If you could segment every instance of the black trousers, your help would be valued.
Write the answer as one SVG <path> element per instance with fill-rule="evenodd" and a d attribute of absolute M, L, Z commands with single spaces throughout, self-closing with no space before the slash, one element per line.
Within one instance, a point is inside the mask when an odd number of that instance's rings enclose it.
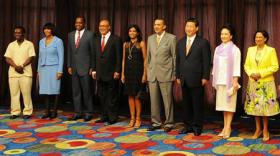
<path fill-rule="evenodd" d="M 55 95 L 51 95 L 41 94 L 41 96 L 43 99 L 46 106 L 46 113 L 50 113 L 51 109 L 52 110 L 55 112 L 57 111 L 59 99 L 59 95 L 53 94 Z"/>
<path fill-rule="evenodd" d="M 188 128 L 189 127 L 195 129 L 202 130 L 203 123 L 204 119 L 204 111 L 203 107 L 204 97 L 204 89 L 201 85 L 201 87 L 188 87 L 185 83 L 182 88 L 183 98 L 183 102 L 184 116 L 184 121 Z"/>
<path fill-rule="evenodd" d="M 114 80 L 106 81 L 98 80 L 97 83 L 98 90 L 98 94 L 100 99 L 101 111 L 101 118 L 104 120 L 115 122 L 118 118 L 119 99 L 119 80 Z"/>
<path fill-rule="evenodd" d="M 93 113 L 92 92 L 91 94 L 90 83 L 91 79 L 89 75 L 80 76 L 77 74 L 73 74 L 72 77 L 72 88 L 73 98 L 75 113 L 79 115 L 83 114 L 81 113 L 86 113 L 86 115 L 92 115 Z M 84 103 L 84 110 L 82 107 Z"/>

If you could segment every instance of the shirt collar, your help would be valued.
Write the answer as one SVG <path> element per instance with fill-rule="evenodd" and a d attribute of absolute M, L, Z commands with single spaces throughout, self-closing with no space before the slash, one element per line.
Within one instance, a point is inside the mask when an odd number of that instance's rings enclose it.
<path fill-rule="evenodd" d="M 164 30 L 161 35 L 156 34 L 158 35 L 156 36 L 162 38 L 164 36 L 165 32 Z"/>
<path fill-rule="evenodd" d="M 109 37 L 111 34 L 110 30 L 105 36 L 105 38 L 109 38 Z M 103 35 L 100 36 L 103 37 Z"/>
<path fill-rule="evenodd" d="M 196 34 L 192 36 L 191 37 L 187 36 L 187 40 L 189 40 L 190 39 L 192 43 L 196 36 Z"/>
<path fill-rule="evenodd" d="M 21 42 L 21 46 L 22 45 L 27 41 L 24 37 L 22 44 Z M 18 46 L 19 45 L 16 39 L 15 42 Z"/>
<path fill-rule="evenodd" d="M 80 34 L 83 34 L 85 30 L 85 28 L 81 30 L 80 30 Z M 76 33 L 77 35 L 79 31 L 77 30 L 76 29 Z"/>

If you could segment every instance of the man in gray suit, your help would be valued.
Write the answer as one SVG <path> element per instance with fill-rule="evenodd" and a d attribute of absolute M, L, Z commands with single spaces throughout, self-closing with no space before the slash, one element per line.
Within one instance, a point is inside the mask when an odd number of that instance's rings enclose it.
<path fill-rule="evenodd" d="M 93 55 L 93 43 L 94 33 L 91 32 L 85 29 L 85 17 L 77 17 L 75 21 L 75 26 L 76 30 L 69 33 L 68 38 L 68 54 L 67 58 L 68 72 L 72 77 L 72 85 L 73 99 L 75 111 L 74 116 L 69 120 L 76 120 L 82 118 L 83 113 L 85 113 L 84 120 L 88 121 L 92 119 L 93 113 L 92 95 L 90 89 L 90 82 L 91 78 L 90 76 L 92 72 L 93 64 L 93 60 L 91 59 Z M 85 110 L 82 109 L 82 100 L 84 102 Z"/>
<path fill-rule="evenodd" d="M 176 36 L 165 32 L 166 26 L 164 19 L 156 19 L 154 23 L 154 28 L 155 34 L 149 36 L 148 40 L 147 49 L 148 55 L 147 68 L 148 66 L 147 73 L 150 93 L 151 105 L 151 111 L 152 125 L 148 129 L 149 131 L 153 131 L 162 127 L 161 120 L 161 116 L 160 114 L 161 110 L 160 104 L 162 100 L 164 104 L 165 114 L 166 119 L 163 126 L 164 131 L 168 132 L 172 129 L 173 125 L 173 107 L 172 84 L 175 79 L 176 45 Z"/>

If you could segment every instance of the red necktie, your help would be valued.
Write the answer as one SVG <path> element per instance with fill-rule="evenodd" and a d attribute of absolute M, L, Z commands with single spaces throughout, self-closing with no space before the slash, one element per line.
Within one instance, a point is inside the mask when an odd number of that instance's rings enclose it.
<path fill-rule="evenodd" d="M 105 44 L 105 36 L 102 37 L 101 48 L 101 52 L 105 51 L 104 50 Z"/>
<path fill-rule="evenodd" d="M 77 47 L 75 48 L 78 48 L 80 40 L 80 31 L 78 31 L 78 35 L 75 46 Z"/>

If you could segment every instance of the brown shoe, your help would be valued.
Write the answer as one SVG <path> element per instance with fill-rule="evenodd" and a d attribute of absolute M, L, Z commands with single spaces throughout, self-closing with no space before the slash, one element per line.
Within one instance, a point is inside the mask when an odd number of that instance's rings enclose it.
<path fill-rule="evenodd" d="M 169 132 L 173 129 L 170 127 L 164 127 L 163 130 L 164 128 L 164 132 Z"/>
<path fill-rule="evenodd" d="M 154 131 L 158 129 L 161 129 L 161 126 L 151 126 L 146 130 L 149 131 Z"/>

